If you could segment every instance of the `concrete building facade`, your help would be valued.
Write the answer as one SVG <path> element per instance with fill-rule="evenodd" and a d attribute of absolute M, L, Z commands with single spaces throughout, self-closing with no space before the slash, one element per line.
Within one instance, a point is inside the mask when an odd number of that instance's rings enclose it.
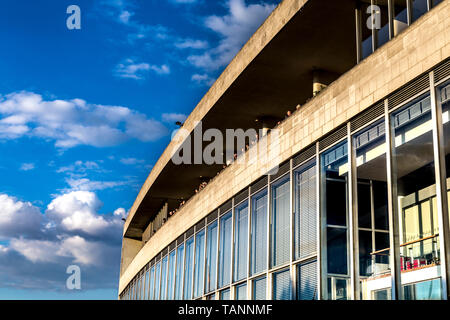
<path fill-rule="evenodd" d="M 450 225 L 448 216 L 450 180 L 450 0 L 283 0 L 245 45 L 195 108 L 153 168 L 130 211 L 124 226 L 119 293 L 119 298 L 126 300 L 190 299 L 331 299 L 335 300 L 448 299 L 450 290 Z M 218 163 L 174 163 L 173 158 L 183 148 L 191 148 L 193 158 L 199 151 L 188 142 L 193 141 L 200 123 L 203 131 L 213 128 L 224 135 L 227 129 L 259 129 L 257 140 L 248 140 L 246 148 L 231 150 L 237 157 Z M 255 148 L 264 152 L 268 161 L 244 161 Z M 203 140 L 200 153 L 209 145 Z"/>

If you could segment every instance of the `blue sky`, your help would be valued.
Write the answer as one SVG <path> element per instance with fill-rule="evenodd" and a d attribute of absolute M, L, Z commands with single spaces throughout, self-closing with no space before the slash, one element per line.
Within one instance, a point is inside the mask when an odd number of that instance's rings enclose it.
<path fill-rule="evenodd" d="M 119 273 L 122 222 L 147 176 L 168 143 L 176 121 L 185 119 L 231 59 L 276 6 L 279 0 L 227 0 L 223 1 L 199 0 L 57 0 L 0 1 L 0 299 L 116 299 Z M 82 291 L 71 291 L 66 288 L 66 267 L 73 264 L 81 266 Z M 66 27 L 67 7 L 74 4 L 81 8 L 81 30 L 70 30 Z"/>

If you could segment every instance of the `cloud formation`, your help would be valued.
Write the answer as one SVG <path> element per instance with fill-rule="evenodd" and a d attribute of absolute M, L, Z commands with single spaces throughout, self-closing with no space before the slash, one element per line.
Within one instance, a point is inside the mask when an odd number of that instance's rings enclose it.
<path fill-rule="evenodd" d="M 55 141 L 55 146 L 59 148 L 72 148 L 76 146 L 83 145 L 98 147 L 107 147 L 119 145 L 131 139 L 135 139 L 145 142 L 154 141 L 167 134 L 167 129 L 158 121 L 148 118 L 143 114 L 126 107 L 90 104 L 81 99 L 63 100 L 45 100 L 41 95 L 31 92 L 22 91 L 0 96 L 0 140 L 7 140 L 16 139 L 26 136 Z"/>
<path fill-rule="evenodd" d="M 228 14 L 221 16 L 214 15 L 206 18 L 205 22 L 205 26 L 216 33 L 221 38 L 217 47 L 209 49 L 202 54 L 190 55 L 187 60 L 193 65 L 208 72 L 214 71 L 228 64 L 250 37 L 275 8 L 275 5 L 263 3 L 246 5 L 245 0 L 228 0 L 226 6 L 228 10 Z"/>
<path fill-rule="evenodd" d="M 117 284 L 118 268 L 120 257 L 121 232 L 123 225 L 122 218 L 126 217 L 127 212 L 122 208 L 116 209 L 113 213 L 105 214 L 100 213 L 102 203 L 95 193 L 84 191 L 73 191 L 58 196 L 51 201 L 44 213 L 28 202 L 24 202 L 5 194 L 0 194 L 0 238 L 5 244 L 0 245 L 0 282 L 6 287 L 28 289 L 65 290 L 66 268 L 70 265 L 75 264 L 80 266 L 83 274 L 82 285 L 84 289 L 95 288 L 114 288 Z"/>

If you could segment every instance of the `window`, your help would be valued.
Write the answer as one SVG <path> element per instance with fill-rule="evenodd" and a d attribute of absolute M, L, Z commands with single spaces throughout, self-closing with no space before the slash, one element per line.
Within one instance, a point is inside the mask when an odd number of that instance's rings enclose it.
<path fill-rule="evenodd" d="M 267 191 L 264 190 L 252 197 L 252 214 L 251 221 L 252 225 L 251 234 L 251 274 L 257 274 L 267 269 Z"/>
<path fill-rule="evenodd" d="M 316 300 L 318 295 L 317 290 L 317 261 L 312 261 L 297 265 L 297 300 Z"/>
<path fill-rule="evenodd" d="M 323 218 L 326 222 L 326 227 L 322 231 L 326 236 L 326 265 L 322 266 L 329 275 L 341 275 L 348 276 L 348 255 L 347 232 L 348 204 L 348 169 L 347 142 L 345 141 L 333 147 L 321 155 L 321 168 L 322 212 Z M 328 287 L 329 299 L 338 296 L 335 291 L 336 287 Z"/>
<path fill-rule="evenodd" d="M 385 120 L 381 120 L 361 130 L 354 135 L 352 140 L 356 161 L 358 227 L 359 231 L 359 268 L 361 279 L 361 292 L 363 300 L 369 300 L 377 297 L 370 294 L 370 288 L 377 282 L 377 278 L 381 276 L 389 276 L 390 272 L 389 261 L 389 243 L 387 177 L 386 154 L 387 153 Z"/>
<path fill-rule="evenodd" d="M 231 279 L 231 272 L 232 236 L 232 214 L 230 211 L 220 218 L 220 232 L 219 255 L 219 289 L 229 284 Z"/>
<path fill-rule="evenodd" d="M 405 285 L 403 288 L 404 292 L 404 300 L 442 300 L 441 278 L 438 279 L 431 280 L 429 281 L 425 281 L 417 283 Z"/>
<path fill-rule="evenodd" d="M 266 277 L 260 277 L 262 278 L 255 279 L 253 282 L 253 300 L 266 300 Z"/>
<path fill-rule="evenodd" d="M 247 284 L 245 283 L 238 285 L 235 288 L 236 301 L 237 300 L 247 300 Z"/>
<path fill-rule="evenodd" d="M 272 204 L 271 229 L 271 266 L 274 267 L 287 263 L 290 259 L 290 181 L 288 175 L 275 183 L 271 187 Z"/>
<path fill-rule="evenodd" d="M 230 300 L 230 289 L 226 289 L 228 290 L 224 290 L 220 292 L 220 300 Z"/>
<path fill-rule="evenodd" d="M 235 219 L 234 254 L 234 281 L 238 281 L 243 279 L 247 276 L 248 270 L 247 271 L 248 239 L 248 205 L 247 201 L 246 201 L 235 209 Z"/>
<path fill-rule="evenodd" d="M 286 269 L 281 271 L 273 273 L 273 299 L 276 300 L 291 300 L 291 289 L 290 270 Z"/>
<path fill-rule="evenodd" d="M 393 143 L 393 168 L 396 178 L 393 182 L 397 190 L 398 212 L 400 230 L 400 263 L 402 271 L 411 271 L 427 266 L 432 266 L 439 263 L 439 256 L 438 225 L 434 224 L 436 207 L 435 202 L 436 191 L 432 128 L 431 109 L 431 98 L 427 95 L 415 100 L 391 114 L 391 128 Z M 440 272 L 436 269 L 439 277 Z M 405 300 L 410 296 L 406 295 Z"/>
<path fill-rule="evenodd" d="M 154 300 L 159 300 L 160 298 L 160 288 L 161 284 L 160 280 L 161 272 L 161 264 L 159 261 L 156 265 L 155 272 L 155 285 L 154 296 Z"/>
<path fill-rule="evenodd" d="M 150 271 L 148 268 L 145 273 L 144 285 L 143 296 L 142 300 L 148 300 L 148 295 L 149 279 L 149 275 Z"/>
<path fill-rule="evenodd" d="M 192 282 L 193 278 L 194 256 L 194 238 L 192 237 L 186 241 L 186 254 L 185 252 L 186 258 L 185 265 L 184 286 L 184 300 L 188 300 L 192 298 Z"/>
<path fill-rule="evenodd" d="M 149 290 L 148 299 L 150 300 L 154 300 L 154 294 L 155 280 L 154 282 L 155 274 L 155 266 L 153 266 L 150 268 L 149 283 Z"/>
<path fill-rule="evenodd" d="M 295 203 L 294 226 L 294 254 L 296 260 L 308 257 L 316 253 L 317 247 L 316 217 L 317 213 L 316 186 L 316 167 L 314 162 L 305 165 L 294 172 L 295 182 Z"/>
<path fill-rule="evenodd" d="M 176 269 L 175 278 L 175 299 L 180 301 L 183 297 L 183 280 L 184 262 L 184 246 L 182 243 L 177 249 Z"/>
<path fill-rule="evenodd" d="M 167 282 L 168 262 L 168 256 L 166 256 L 162 259 L 161 268 L 161 287 L 160 300 L 166 300 L 167 298 Z"/>
<path fill-rule="evenodd" d="M 167 294 L 167 299 L 169 300 L 173 300 L 174 298 L 175 271 L 176 257 L 176 250 L 173 250 L 169 255 L 169 266 L 168 275 Z"/>
<path fill-rule="evenodd" d="M 205 232 L 206 231 L 202 230 L 196 234 L 195 255 L 195 262 L 194 266 L 195 270 L 194 285 L 194 299 L 202 296 L 204 292 L 204 269 L 205 247 Z"/>
<path fill-rule="evenodd" d="M 207 234 L 206 269 L 206 293 L 216 290 L 217 256 L 217 246 L 218 230 L 217 221 L 215 221 L 209 225 L 207 229 Z"/>

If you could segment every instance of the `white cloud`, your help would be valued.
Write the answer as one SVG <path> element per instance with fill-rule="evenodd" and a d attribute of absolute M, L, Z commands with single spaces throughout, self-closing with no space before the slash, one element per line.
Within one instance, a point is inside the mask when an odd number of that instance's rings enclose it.
<path fill-rule="evenodd" d="M 210 71 L 216 70 L 219 68 L 228 64 L 237 53 L 242 46 L 250 37 L 275 8 L 275 6 L 270 4 L 253 4 L 247 5 L 245 0 L 228 0 L 227 5 L 229 13 L 223 16 L 218 16 L 214 15 L 207 18 L 205 22 L 206 27 L 216 32 L 221 38 L 219 45 L 215 48 L 211 49 L 200 55 L 193 55 L 188 57 L 188 61 L 195 66 Z"/>
<path fill-rule="evenodd" d="M 207 41 L 199 40 L 185 39 L 183 40 L 178 41 L 180 42 L 175 43 L 175 46 L 180 49 L 204 49 L 208 48 L 209 45 Z"/>
<path fill-rule="evenodd" d="M 132 183 L 128 181 L 92 181 L 87 178 L 65 178 L 66 181 L 70 188 L 61 190 L 65 192 L 76 191 L 97 191 L 102 190 L 119 187 Z"/>
<path fill-rule="evenodd" d="M 184 114 L 178 113 L 163 113 L 162 116 L 162 120 L 165 122 L 169 123 L 173 123 L 178 121 L 183 123 L 187 118 L 188 117 Z"/>
<path fill-rule="evenodd" d="M 212 86 L 215 80 L 207 74 L 194 74 L 193 76 L 192 74 L 191 80 L 201 85 Z"/>
<path fill-rule="evenodd" d="M 59 168 L 56 172 L 59 173 L 84 173 L 87 171 L 101 171 L 100 167 L 96 162 L 92 161 L 86 161 L 84 162 L 79 160 L 72 164 L 68 166 L 64 166 Z"/>
<path fill-rule="evenodd" d="M 29 240 L 22 238 L 17 239 L 15 238 L 10 241 L 10 248 L 18 252 L 34 263 L 39 262 L 55 262 L 58 257 L 57 253 L 59 249 L 58 243 L 50 241 L 42 240 Z"/>
<path fill-rule="evenodd" d="M 123 158 L 119 161 L 123 164 L 128 165 L 132 165 L 141 164 L 145 163 L 145 161 L 140 159 L 132 158 Z"/>
<path fill-rule="evenodd" d="M 44 100 L 41 95 L 30 92 L 16 92 L 0 97 L 0 116 L 5 118 L 0 119 L 0 139 L 17 139 L 24 136 L 36 137 L 55 141 L 55 146 L 61 148 L 70 148 L 80 145 L 87 145 L 97 147 L 105 147 L 118 145 L 130 139 L 137 139 L 144 142 L 154 141 L 166 134 L 167 130 L 160 122 L 148 118 L 143 114 L 126 107 L 89 104 L 85 101 L 80 99 L 64 100 Z"/>
<path fill-rule="evenodd" d="M 113 212 L 114 216 L 120 217 L 122 220 L 122 218 L 126 218 L 128 216 L 128 212 L 123 208 L 119 208 L 117 209 Z"/>
<path fill-rule="evenodd" d="M 135 61 L 131 59 L 126 59 L 124 63 L 121 63 L 116 66 L 114 70 L 114 74 L 118 77 L 125 78 L 129 78 L 137 80 L 141 80 L 145 78 L 146 74 L 150 71 L 154 71 L 157 75 L 165 75 L 170 74 L 170 68 L 164 64 L 160 66 L 155 65 L 151 65 L 147 63 L 135 63 Z"/>
<path fill-rule="evenodd" d="M 64 229 L 67 231 L 80 231 L 87 234 L 99 236 L 99 235 L 109 231 L 107 229 L 117 229 L 120 225 L 120 219 L 112 218 L 108 219 L 104 216 L 97 214 L 102 205 L 95 193 L 87 191 L 72 191 L 72 192 L 59 196 L 52 201 L 48 206 L 46 212 L 46 216 L 54 221 Z"/>
<path fill-rule="evenodd" d="M 40 225 L 42 221 L 42 216 L 39 209 L 31 204 L 30 202 L 23 202 L 16 199 L 5 194 L 0 194 L 0 238 L 17 237 L 22 234 L 35 235 L 40 232 Z"/>
<path fill-rule="evenodd" d="M 23 163 L 20 168 L 21 171 L 30 171 L 35 169 L 35 167 L 34 163 Z"/>

